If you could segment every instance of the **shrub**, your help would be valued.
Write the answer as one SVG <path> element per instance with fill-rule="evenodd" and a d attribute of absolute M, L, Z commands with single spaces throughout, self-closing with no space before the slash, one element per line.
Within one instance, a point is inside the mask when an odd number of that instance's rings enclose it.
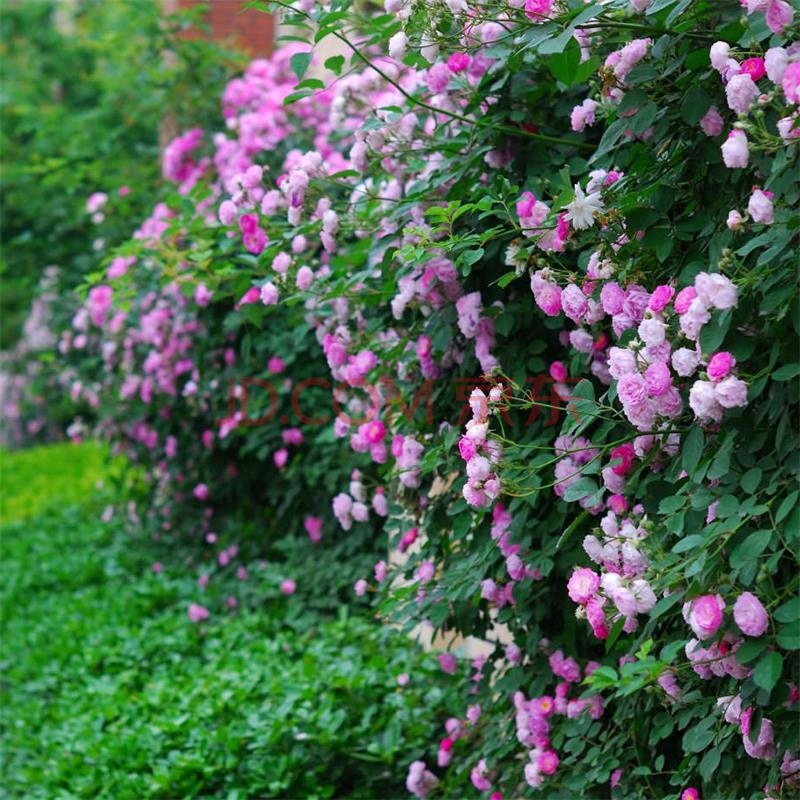
<path fill-rule="evenodd" d="M 130 238 L 134 221 L 142 217 L 158 186 L 158 139 L 165 109 L 172 109 L 172 125 L 209 124 L 216 114 L 218 92 L 241 58 L 207 42 L 179 39 L 174 34 L 192 18 L 186 14 L 166 19 L 159 4 L 86 0 L 69 5 L 49 0 L 8 5 L 0 23 L 5 70 L 2 105 L 3 193 L 3 261 L 2 350 L 17 342 L 33 290 L 45 266 L 55 264 L 61 267 L 59 289 L 67 293 L 99 262 L 103 250 Z M 87 199 L 94 193 L 95 200 L 87 214 Z M 202 86 L 195 78 L 204 75 Z"/>
<path fill-rule="evenodd" d="M 304 515 L 328 502 L 346 537 L 381 524 L 393 551 L 392 566 L 356 576 L 380 590 L 380 613 L 408 627 L 425 620 L 449 641 L 471 634 L 495 642 L 490 655 L 467 666 L 448 652 L 441 664 L 464 691 L 464 719 L 409 768 L 407 789 L 422 798 L 432 791 L 585 796 L 733 797 L 788 794 L 797 779 L 797 539 L 800 523 L 797 483 L 796 255 L 798 248 L 797 119 L 798 52 L 792 6 L 782 0 L 761 4 L 645 2 L 592 5 L 527 1 L 524 8 L 454 3 L 433 10 L 388 0 L 385 15 L 364 18 L 344 3 L 289 11 L 288 23 L 336 37 L 351 53 L 327 59 L 320 77 L 306 77 L 313 53 L 298 43 L 252 65 L 222 95 L 228 133 L 209 138 L 194 130 L 170 143 L 164 159 L 177 190 L 143 225 L 138 240 L 110 255 L 112 273 L 90 275 L 93 287 L 61 349 L 81 378 L 74 395 L 102 405 L 100 428 L 147 467 L 155 488 L 155 508 L 216 518 L 242 489 L 241 507 L 274 526 L 302 537 Z M 373 418 L 354 424 L 341 415 L 330 426 L 300 425 L 304 444 L 280 446 L 292 418 L 246 429 L 233 410 L 220 417 L 220 380 L 266 376 L 270 354 L 286 360 L 281 400 L 324 359 L 335 398 L 353 415 L 373 405 Z M 428 381 L 434 417 L 399 413 Z"/>

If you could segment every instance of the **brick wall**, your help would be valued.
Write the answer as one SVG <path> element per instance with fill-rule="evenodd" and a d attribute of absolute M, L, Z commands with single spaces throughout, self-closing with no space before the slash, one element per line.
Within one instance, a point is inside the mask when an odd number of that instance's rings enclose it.
<path fill-rule="evenodd" d="M 267 55 L 272 52 L 274 44 L 274 20 L 272 16 L 261 11 L 250 9 L 242 10 L 243 0 L 210 0 L 207 4 L 209 9 L 205 20 L 212 30 L 212 38 L 216 41 L 229 44 L 255 57 Z M 169 13 L 203 4 L 200 0 L 163 0 L 165 11 Z M 186 36 L 198 36 L 203 35 L 200 31 L 189 31 Z"/>

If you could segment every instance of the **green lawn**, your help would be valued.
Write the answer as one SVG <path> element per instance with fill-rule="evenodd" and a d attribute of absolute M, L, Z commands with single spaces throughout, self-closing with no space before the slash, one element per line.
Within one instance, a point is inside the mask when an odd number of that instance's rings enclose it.
<path fill-rule="evenodd" d="M 196 582 L 197 568 L 170 566 L 168 545 L 99 521 L 106 500 L 95 486 L 102 477 L 103 452 L 91 445 L 65 445 L 3 456 L 2 551 L 0 690 L 0 726 L 3 738 L 0 796 L 18 798 L 100 797 L 120 800 L 153 797 L 403 797 L 406 765 L 437 739 L 446 709 L 435 666 L 402 639 L 342 610 L 338 619 L 304 618 L 299 598 L 268 597 L 230 612 L 218 610 L 200 627 L 187 621 L 187 604 L 205 599 Z M 252 564 L 248 587 L 254 598 L 268 582 Z M 223 595 L 237 583 L 233 576 L 212 590 Z M 404 671 L 413 677 L 409 685 L 400 689 L 395 678 Z M 156 558 L 165 561 L 164 573 L 154 574 L 150 567 Z"/>

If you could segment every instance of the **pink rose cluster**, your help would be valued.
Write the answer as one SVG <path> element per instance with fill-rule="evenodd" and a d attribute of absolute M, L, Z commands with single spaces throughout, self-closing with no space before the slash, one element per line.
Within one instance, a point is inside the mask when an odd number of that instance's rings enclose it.
<path fill-rule="evenodd" d="M 484 579 L 481 584 L 481 597 L 489 601 L 498 608 L 503 608 L 506 604 L 515 605 L 513 591 L 515 583 L 528 578 L 536 580 L 541 578 L 540 569 L 526 565 L 520 555 L 520 545 L 510 543 L 508 529 L 512 522 L 512 516 L 503 504 L 498 503 L 493 507 L 492 516 L 492 524 L 490 534 L 504 557 L 508 580 L 505 584 L 499 585 L 491 578 Z"/>
<path fill-rule="evenodd" d="M 796 59 L 799 49 L 796 43 L 789 48 L 777 47 L 769 48 L 763 56 L 752 56 L 740 62 L 732 55 L 730 44 L 718 40 L 710 48 L 711 65 L 719 72 L 725 88 L 726 101 L 730 109 L 741 117 L 746 117 L 755 105 L 770 102 L 768 87 L 759 87 L 758 83 L 766 78 L 773 83 L 776 90 L 782 90 L 786 104 L 779 112 L 786 114 L 777 121 L 778 134 L 787 143 L 800 134 L 795 128 L 797 114 L 790 107 L 798 104 L 798 86 L 800 82 L 800 68 Z M 743 4 L 749 13 L 764 11 L 768 26 L 779 35 L 793 18 L 793 9 L 783 0 L 747 0 Z M 749 162 L 749 143 L 744 124 L 731 130 L 721 148 L 724 163 L 729 169 L 740 169 L 747 167 Z M 708 136 L 717 136 L 723 131 L 724 122 L 716 107 L 712 106 L 699 123 Z M 771 204 L 768 208 L 764 197 L 756 197 L 755 203 L 765 208 L 764 216 L 771 215 Z M 779 101 L 779 93 L 775 91 L 775 101 Z"/>
<path fill-rule="evenodd" d="M 203 158 L 196 162 L 191 154 L 200 147 L 205 134 L 201 128 L 195 128 L 172 140 L 166 147 L 163 154 L 162 171 L 164 178 L 179 185 L 179 192 L 186 195 L 208 169 L 211 163 L 210 158 Z"/>
<path fill-rule="evenodd" d="M 753 716 L 756 709 L 752 706 L 743 707 L 743 701 L 740 694 L 718 697 L 716 706 L 721 709 L 725 722 L 737 726 L 742 736 L 742 743 L 746 753 L 753 759 L 772 760 L 777 754 L 773 722 L 765 716 L 761 718 L 760 726 L 756 735 L 752 736 Z M 800 776 L 800 759 L 788 749 L 784 753 L 780 768 L 781 776 L 786 779 L 788 785 L 796 785 Z M 795 690 L 787 705 L 796 706 L 799 695 Z"/>
<path fill-rule="evenodd" d="M 600 694 L 593 694 L 587 697 L 569 696 L 573 686 L 580 683 L 582 675 L 579 665 L 571 658 L 564 658 L 562 650 L 556 650 L 549 658 L 550 666 L 554 677 L 563 679 L 556 686 L 554 696 L 544 695 L 528 700 L 520 690 L 514 694 L 513 701 L 515 709 L 516 735 L 520 744 L 529 749 L 529 759 L 524 768 L 524 777 L 529 786 L 536 788 L 542 786 L 548 776 L 553 775 L 558 769 L 560 759 L 550 743 L 550 728 L 553 715 L 563 715 L 570 720 L 587 712 L 591 718 L 597 720 L 603 715 L 604 703 Z M 585 667 L 585 675 L 590 675 L 599 664 L 590 661 Z M 578 689 L 578 695 L 583 693 Z"/>
<path fill-rule="evenodd" d="M 480 388 L 474 389 L 469 398 L 469 405 L 472 412 L 472 418 L 466 422 L 466 431 L 458 443 L 459 452 L 466 465 L 467 479 L 462 492 L 467 503 L 475 508 L 485 507 L 497 499 L 500 493 L 501 485 L 495 469 L 502 457 L 502 449 L 496 441 L 488 438 L 490 406 L 499 403 L 502 397 L 502 390 L 498 387 L 493 387 L 488 398 Z"/>
<path fill-rule="evenodd" d="M 366 489 L 361 479 L 361 472 L 356 469 L 352 471 L 349 487 L 349 494 L 342 492 L 334 497 L 332 503 L 332 508 L 334 515 L 343 529 L 348 531 L 352 526 L 353 522 L 366 522 L 369 518 L 369 509 Z M 372 497 L 371 504 L 373 510 L 378 516 L 385 517 L 388 513 L 388 506 L 386 497 L 382 488 L 378 487 Z M 309 530 L 310 538 L 314 539 Z"/>
<path fill-rule="evenodd" d="M 406 782 L 406 787 L 409 792 L 421 800 L 425 800 L 430 793 L 438 784 L 438 780 L 434 774 L 428 770 L 424 761 L 415 761 L 410 764 Z"/>

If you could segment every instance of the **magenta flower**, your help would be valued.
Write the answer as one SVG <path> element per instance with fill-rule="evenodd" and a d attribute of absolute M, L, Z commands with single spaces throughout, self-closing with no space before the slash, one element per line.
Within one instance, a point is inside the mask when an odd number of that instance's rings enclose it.
<path fill-rule="evenodd" d="M 448 57 L 447 66 L 451 72 L 456 73 L 461 72 L 467 69 L 471 61 L 471 57 L 467 53 L 461 52 L 455 52 Z"/>
<path fill-rule="evenodd" d="M 611 465 L 612 472 L 617 475 L 626 475 L 632 468 L 635 455 L 634 445 L 631 443 L 626 443 L 614 448 L 611 452 L 611 456 L 612 462 L 619 459 L 618 463 Z"/>
<path fill-rule="evenodd" d="M 736 362 L 732 354 L 726 351 L 721 351 L 714 354 L 709 360 L 707 368 L 707 372 L 712 381 L 719 381 L 726 377 Z"/>
<path fill-rule="evenodd" d="M 480 791 L 488 791 L 491 789 L 492 785 L 487 776 L 488 768 L 485 759 L 481 759 L 475 767 L 471 770 L 470 777 L 473 786 Z"/>
<path fill-rule="evenodd" d="M 542 774 L 549 775 L 554 773 L 558 767 L 559 761 L 557 754 L 552 750 L 547 750 L 542 753 L 539 756 L 536 763 L 539 770 Z"/>
<path fill-rule="evenodd" d="M 455 674 L 457 667 L 457 661 L 454 655 L 448 652 L 444 652 L 439 655 L 439 662 L 442 669 L 449 674 Z"/>
<path fill-rule="evenodd" d="M 766 76 L 767 73 L 764 59 L 760 57 L 752 57 L 743 61 L 740 65 L 740 73 L 748 74 L 753 81 L 757 81 Z"/>
<path fill-rule="evenodd" d="M 322 531 L 323 521 L 322 517 L 309 516 L 305 516 L 304 525 L 305 529 L 311 541 L 317 543 L 322 537 Z"/>

